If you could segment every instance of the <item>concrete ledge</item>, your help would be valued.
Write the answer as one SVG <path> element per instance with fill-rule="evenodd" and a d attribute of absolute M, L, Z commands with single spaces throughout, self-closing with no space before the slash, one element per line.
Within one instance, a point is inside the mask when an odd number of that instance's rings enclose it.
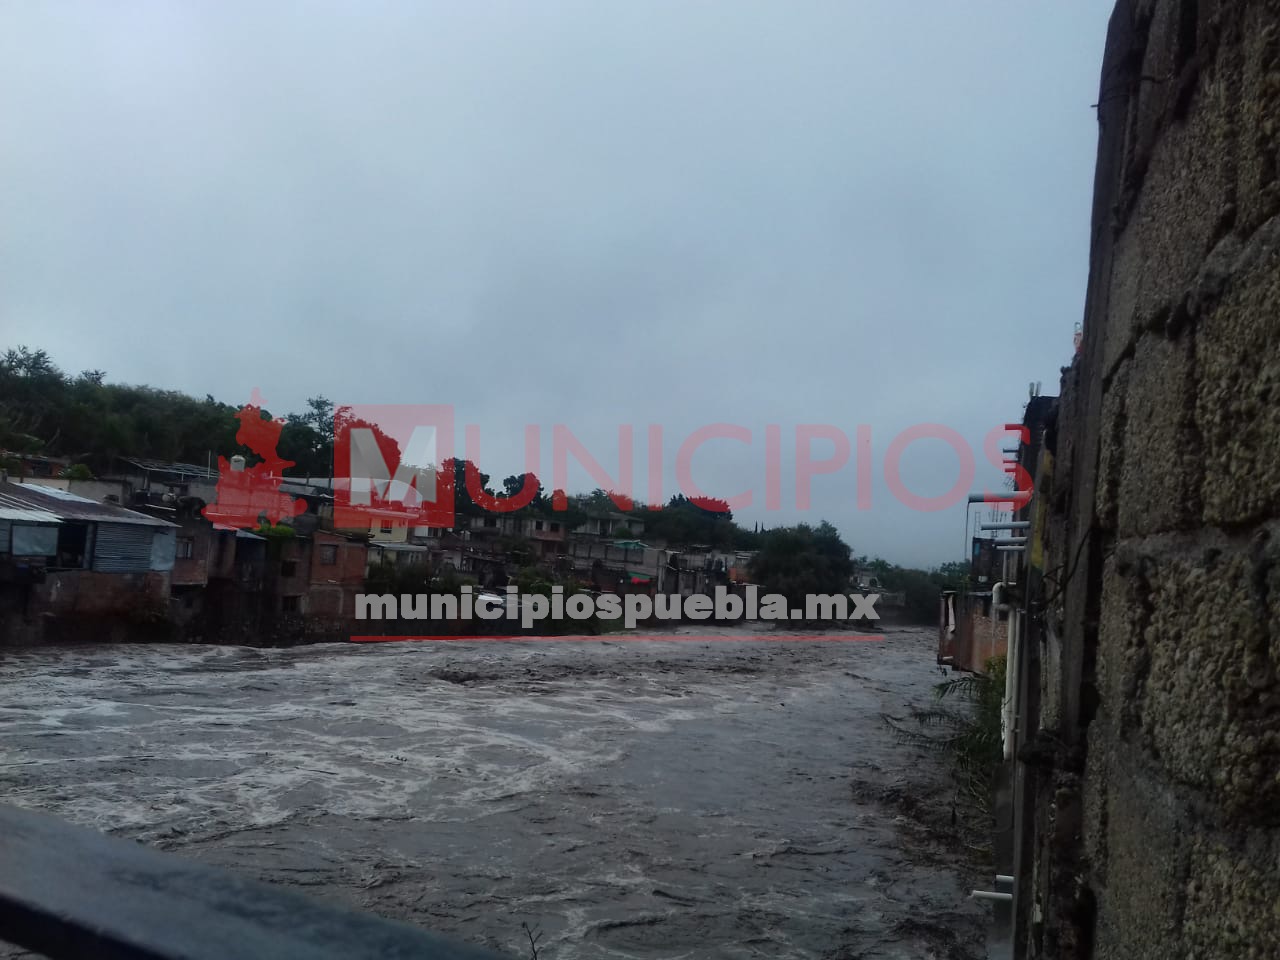
<path fill-rule="evenodd" d="M 179 957 L 185 960 L 290 960 L 359 960 L 363 958 L 433 960 L 502 960 L 498 954 L 463 944 L 403 924 L 339 908 L 129 841 L 109 837 L 44 814 L 0 805 L 0 938 L 55 959 L 93 957 L 102 960 L 160 960 Z"/>

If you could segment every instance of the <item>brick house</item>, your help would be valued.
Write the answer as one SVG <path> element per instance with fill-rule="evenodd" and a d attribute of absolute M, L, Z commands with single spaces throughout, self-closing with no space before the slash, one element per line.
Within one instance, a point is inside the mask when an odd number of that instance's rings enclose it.
<path fill-rule="evenodd" d="M 350 538 L 331 531 L 317 530 L 310 539 L 310 558 L 305 612 L 313 616 L 354 618 L 355 595 L 363 590 L 366 571 L 368 548 L 363 540 Z"/>

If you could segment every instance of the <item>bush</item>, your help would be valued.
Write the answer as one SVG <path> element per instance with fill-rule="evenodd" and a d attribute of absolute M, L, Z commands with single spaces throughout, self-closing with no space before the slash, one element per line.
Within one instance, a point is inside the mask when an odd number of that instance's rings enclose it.
<path fill-rule="evenodd" d="M 881 589 L 904 593 L 904 612 L 910 621 L 921 623 L 937 623 L 939 598 L 943 590 L 962 590 L 966 588 L 969 565 L 965 562 L 950 562 L 929 570 L 906 568 L 890 564 L 882 560 L 869 561 L 864 556 L 858 563 L 872 572 Z"/>
<path fill-rule="evenodd" d="M 376 594 L 416 594 L 430 592 L 456 592 L 456 588 L 452 590 L 439 588 L 431 591 L 431 571 L 427 564 L 416 564 L 401 566 L 383 559 L 371 565 L 365 580 L 365 592 Z"/>

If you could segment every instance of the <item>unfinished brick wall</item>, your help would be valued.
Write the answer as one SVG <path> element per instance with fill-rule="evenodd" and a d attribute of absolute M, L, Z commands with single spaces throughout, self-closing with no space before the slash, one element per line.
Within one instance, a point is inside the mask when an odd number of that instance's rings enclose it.
<path fill-rule="evenodd" d="M 945 607 L 940 615 L 941 623 L 939 633 L 939 663 L 945 663 L 953 669 L 977 673 L 985 673 L 989 659 L 1007 656 L 1008 626 L 1008 615 L 989 611 L 991 599 L 960 594 L 942 603 L 951 603 L 955 619 L 954 630 L 947 630 L 947 613 Z"/>
<path fill-rule="evenodd" d="M 1058 755 L 1036 788 L 1033 909 L 1024 915 L 1018 945 L 1027 957 L 1258 958 L 1280 956 L 1280 410 L 1280 0 L 1120 0 L 1110 23 L 1099 101 L 1100 134 L 1084 344 L 1078 362 L 1064 375 L 1051 506 L 1049 567 L 1068 582 L 1046 611 L 1039 725 Z"/>

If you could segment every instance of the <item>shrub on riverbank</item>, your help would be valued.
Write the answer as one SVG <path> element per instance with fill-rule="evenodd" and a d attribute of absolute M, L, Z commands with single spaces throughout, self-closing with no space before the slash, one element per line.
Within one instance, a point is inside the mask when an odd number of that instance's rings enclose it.
<path fill-rule="evenodd" d="M 886 721 L 904 741 L 944 752 L 951 757 L 957 785 L 985 808 L 990 805 L 993 778 L 1002 760 L 1002 705 L 1005 691 L 1006 659 L 1002 656 L 987 660 L 985 672 L 954 677 L 935 686 L 936 706 L 911 710 L 909 724 L 886 716 Z"/>

